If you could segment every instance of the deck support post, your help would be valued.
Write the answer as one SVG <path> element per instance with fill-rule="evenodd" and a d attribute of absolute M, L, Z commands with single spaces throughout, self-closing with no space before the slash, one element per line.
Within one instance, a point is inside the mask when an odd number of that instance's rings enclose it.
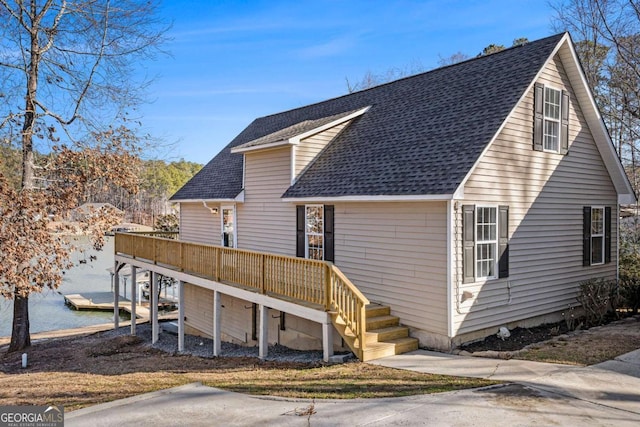
<path fill-rule="evenodd" d="M 259 307 L 260 324 L 259 339 L 259 355 L 260 359 L 265 359 L 268 353 L 268 312 L 269 308 L 262 304 L 260 304 Z"/>
<path fill-rule="evenodd" d="M 184 303 L 184 289 L 185 281 L 179 281 L 178 297 L 179 301 L 178 310 L 178 351 L 180 352 L 184 351 L 184 320 L 185 316 Z"/>
<path fill-rule="evenodd" d="M 221 355 L 221 311 L 222 307 L 221 300 L 221 293 L 217 291 L 214 291 L 213 300 L 213 356 L 216 357 Z"/>
<path fill-rule="evenodd" d="M 329 362 L 329 359 L 334 355 L 333 348 L 333 325 L 330 323 L 322 323 L 323 352 L 323 358 L 324 362 Z"/>
<path fill-rule="evenodd" d="M 151 299 L 150 310 L 152 326 L 152 345 L 158 341 L 159 330 L 158 319 L 158 273 L 152 271 L 151 280 Z"/>
<path fill-rule="evenodd" d="M 114 328 L 116 331 L 119 327 L 119 284 L 120 280 L 119 273 L 119 269 L 120 263 L 117 261 L 115 261 L 114 270 L 113 280 L 114 302 Z"/>
<path fill-rule="evenodd" d="M 137 287 L 137 268 L 135 265 L 131 265 L 131 299 L 130 304 L 131 310 L 130 308 L 131 318 L 131 329 L 130 334 L 134 336 L 136 335 L 136 326 L 137 322 L 136 311 Z M 125 299 L 126 297 L 126 291 L 125 293 Z"/>

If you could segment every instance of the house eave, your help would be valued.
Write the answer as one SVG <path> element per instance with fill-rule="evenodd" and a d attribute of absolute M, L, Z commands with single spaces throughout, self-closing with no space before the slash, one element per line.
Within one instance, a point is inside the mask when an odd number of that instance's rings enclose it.
<path fill-rule="evenodd" d="M 304 139 L 348 121 L 363 114 L 368 111 L 371 107 L 367 106 L 345 116 L 339 118 L 330 122 L 293 136 L 289 138 L 266 144 L 253 145 L 247 146 L 241 145 L 231 149 L 231 153 L 237 154 L 272 149 L 282 147 L 289 145 L 297 145 Z"/>
<path fill-rule="evenodd" d="M 444 194 L 440 195 L 356 195 L 342 196 L 320 197 L 300 197 L 282 198 L 282 202 L 293 203 L 327 203 L 350 202 L 413 202 L 436 201 L 444 201 L 453 200 L 454 196 L 453 194 Z"/>
<path fill-rule="evenodd" d="M 266 150 L 291 145 L 292 143 L 291 139 L 285 139 L 287 140 L 282 140 L 267 144 L 246 147 L 238 146 L 240 147 L 235 147 L 231 149 L 231 153 L 236 154 L 249 152 L 256 151 Z"/>
<path fill-rule="evenodd" d="M 203 198 L 181 199 L 175 199 L 169 200 L 173 203 L 200 203 L 204 202 L 209 203 L 229 203 L 244 202 L 244 189 L 234 198 Z"/>

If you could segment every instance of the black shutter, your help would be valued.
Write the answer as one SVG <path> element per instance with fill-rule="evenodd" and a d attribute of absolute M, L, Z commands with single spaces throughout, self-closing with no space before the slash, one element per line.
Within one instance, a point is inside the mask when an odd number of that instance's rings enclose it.
<path fill-rule="evenodd" d="M 583 266 L 587 266 L 591 265 L 591 206 L 584 206 L 583 209 Z"/>
<path fill-rule="evenodd" d="M 303 258 L 305 257 L 305 238 L 306 216 L 306 210 L 304 205 L 297 205 L 296 208 L 296 256 Z"/>
<path fill-rule="evenodd" d="M 463 233 L 462 231 L 463 239 L 463 283 L 470 283 L 475 281 L 475 259 L 474 255 L 475 247 L 475 205 L 463 205 Z"/>
<path fill-rule="evenodd" d="M 567 91 L 563 90 L 562 92 L 561 111 L 560 142 L 560 154 L 566 155 L 568 152 L 569 138 L 568 140 L 569 120 L 569 104 L 570 100 L 569 95 Z"/>
<path fill-rule="evenodd" d="M 537 82 L 534 87 L 534 116 L 533 149 L 537 151 L 543 151 L 543 144 L 544 132 L 543 128 L 544 116 L 544 86 Z"/>
<path fill-rule="evenodd" d="M 498 227 L 499 225 L 498 237 L 499 270 L 499 278 L 505 278 L 509 276 L 509 256 L 508 233 L 508 220 L 509 206 L 499 206 Z"/>
<path fill-rule="evenodd" d="M 605 263 L 611 263 L 611 228 L 612 224 L 611 223 L 611 207 L 605 207 L 605 224 L 604 222 L 605 230 L 605 259 Z"/>
<path fill-rule="evenodd" d="M 325 205 L 324 208 L 324 260 L 334 262 L 334 205 Z"/>

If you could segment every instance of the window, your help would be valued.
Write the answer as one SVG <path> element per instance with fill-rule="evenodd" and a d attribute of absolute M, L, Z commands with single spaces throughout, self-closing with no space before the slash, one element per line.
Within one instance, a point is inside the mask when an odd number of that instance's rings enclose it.
<path fill-rule="evenodd" d="M 592 265 L 604 263 L 604 208 L 598 207 L 592 207 L 591 216 L 591 263 Z"/>
<path fill-rule="evenodd" d="M 534 142 L 533 146 L 534 150 L 539 151 L 567 154 L 569 146 L 568 134 L 569 128 L 569 106 L 570 98 L 568 92 L 561 90 L 545 86 L 537 82 L 534 87 L 534 128 L 533 130 Z"/>
<path fill-rule="evenodd" d="M 496 274 L 497 234 L 497 208 L 493 207 L 478 207 L 476 211 L 476 278 L 495 278 Z"/>
<path fill-rule="evenodd" d="M 306 207 L 305 241 L 305 258 L 311 259 L 322 260 L 324 259 L 324 209 L 322 205 L 311 205 Z"/>
<path fill-rule="evenodd" d="M 301 205 L 296 207 L 296 256 L 304 258 L 329 261 L 334 262 L 334 206 L 330 205 Z"/>
<path fill-rule="evenodd" d="M 544 150 L 558 152 L 559 150 L 560 124 L 560 107 L 561 91 L 546 87 L 545 86 L 544 97 Z"/>
<path fill-rule="evenodd" d="M 508 221 L 508 206 L 486 206 L 464 205 L 463 210 L 463 282 L 467 283 L 482 280 L 508 277 L 509 273 Z"/>
<path fill-rule="evenodd" d="M 583 266 L 606 264 L 611 261 L 611 208 L 598 206 L 585 206 L 583 209 Z"/>

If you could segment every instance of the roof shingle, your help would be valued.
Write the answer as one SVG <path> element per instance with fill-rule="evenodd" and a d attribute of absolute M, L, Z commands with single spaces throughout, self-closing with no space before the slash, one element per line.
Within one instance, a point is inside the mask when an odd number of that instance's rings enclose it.
<path fill-rule="evenodd" d="M 493 54 L 406 78 L 369 89 L 255 120 L 181 189 L 173 196 L 171 200 L 234 198 L 242 189 L 242 154 L 230 154 L 230 148 L 254 141 L 270 141 L 273 135 L 284 134 L 302 124 L 342 115 L 367 106 L 372 106 L 365 114 L 357 118 L 336 137 L 283 196 L 287 198 L 392 195 L 436 195 L 453 194 L 542 67 L 564 34 L 559 34 Z"/>

